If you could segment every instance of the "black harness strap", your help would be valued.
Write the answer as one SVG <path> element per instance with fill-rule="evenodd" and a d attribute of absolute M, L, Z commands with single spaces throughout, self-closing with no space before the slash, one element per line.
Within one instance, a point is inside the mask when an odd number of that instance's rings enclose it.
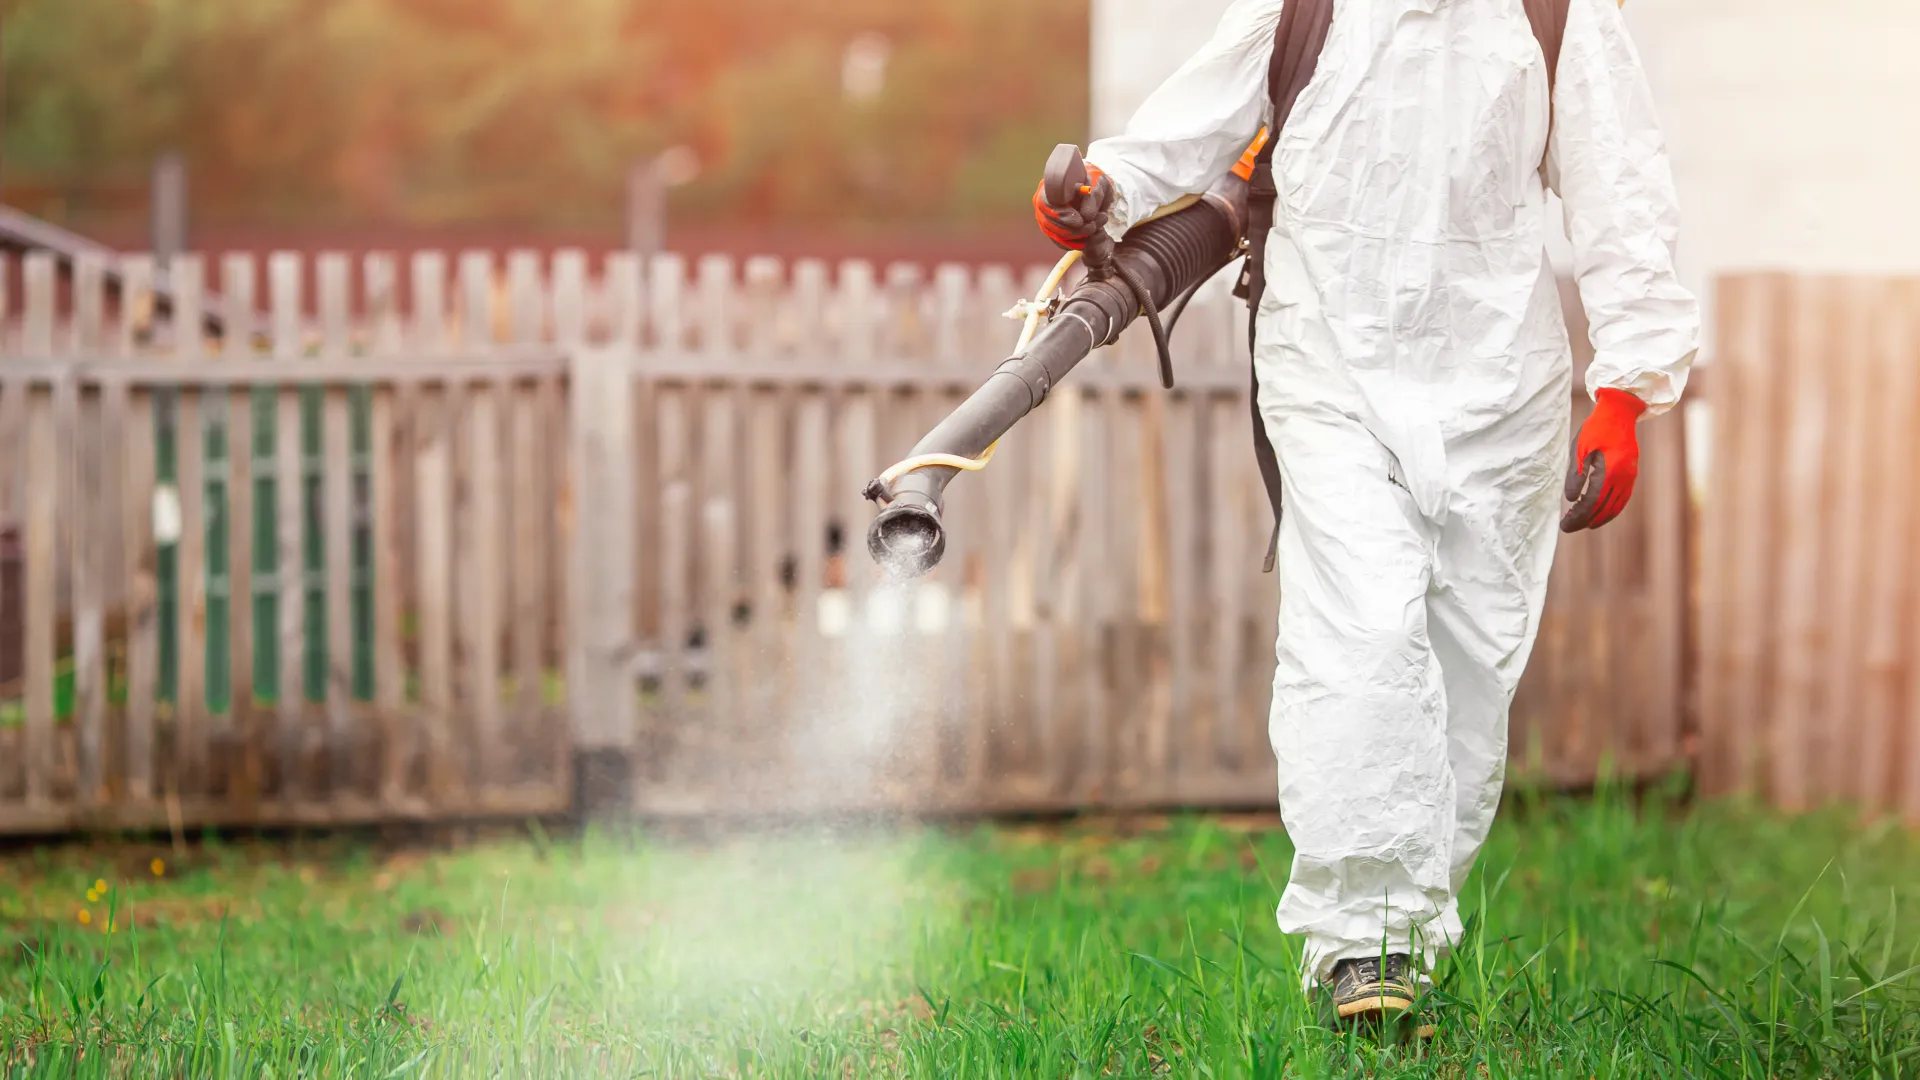
<path fill-rule="evenodd" d="M 1271 161 L 1283 126 L 1300 92 L 1311 79 L 1331 24 L 1334 0 L 1287 0 L 1282 10 L 1269 67 L 1268 83 L 1272 106 L 1267 139 L 1259 151 L 1251 177 L 1248 233 L 1249 255 L 1243 278 L 1250 310 L 1249 321 L 1250 358 L 1256 335 L 1260 301 L 1265 289 L 1264 263 L 1267 240 L 1273 224 L 1276 193 Z M 1276 455 L 1266 431 L 1259 404 L 1258 376 L 1251 367 L 1250 401 L 1257 461 L 1274 515 L 1274 525 L 1263 563 L 1263 572 L 1271 572 L 1275 566 L 1282 502 L 1281 478 Z"/>

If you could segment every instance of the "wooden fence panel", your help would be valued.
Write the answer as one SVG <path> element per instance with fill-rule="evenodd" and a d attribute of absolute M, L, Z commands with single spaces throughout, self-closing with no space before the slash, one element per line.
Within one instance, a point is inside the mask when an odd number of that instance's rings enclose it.
<path fill-rule="evenodd" d="M 1910 486 L 1902 497 L 1907 505 L 1906 534 L 1888 537 L 1888 550 L 1899 552 L 1906 569 L 1907 592 L 1902 596 L 1907 605 L 1904 648 L 1896 645 L 1890 649 L 1897 665 L 1904 659 L 1905 692 L 1893 686 L 1888 696 L 1904 708 L 1892 742 L 1895 752 L 1889 755 L 1897 772 L 1889 781 L 1888 807 L 1896 807 L 1907 822 L 1920 822 L 1920 600 L 1920 541 L 1920 494 Z M 1883 460 L 1912 462 L 1920 452 L 1920 378 L 1916 378 L 1915 354 L 1920 354 L 1920 281 L 1906 280 L 1888 294 L 1890 309 L 1886 311 L 1886 347 L 1891 363 L 1905 367 L 1906 375 L 1898 396 L 1889 390 L 1890 427 L 1899 430 L 1901 437 L 1892 446 L 1901 455 Z M 1897 677 L 1885 681 L 1898 684 Z"/>
<path fill-rule="evenodd" d="M 1777 626 L 1772 642 L 1777 684 L 1770 703 L 1771 794 L 1782 805 L 1792 810 L 1810 806 L 1819 769 L 1815 731 L 1824 701 L 1819 662 L 1822 656 L 1821 575 L 1823 561 L 1839 554 L 1825 550 L 1821 507 L 1826 489 L 1827 448 L 1848 440 L 1848 433 L 1830 429 L 1828 422 L 1835 388 L 1830 380 L 1817 380 L 1787 395 L 1784 425 L 1770 450 L 1778 457 L 1754 461 L 1754 467 L 1777 469 L 1779 493 L 1765 502 L 1772 519 L 1760 526 L 1775 529 L 1781 540 Z M 1821 364 L 1829 327 L 1824 323 L 1829 281 L 1802 282 L 1788 294 L 1789 335 L 1774 377 L 1785 371 L 1811 368 Z"/>
<path fill-rule="evenodd" d="M 55 564 L 60 475 L 59 446 L 54 392 L 26 389 L 25 443 L 24 600 L 24 735 L 25 797 L 29 806 L 49 800 L 54 761 L 54 687 L 57 644 L 55 639 L 58 574 Z M 55 268 L 50 255 L 30 253 L 23 264 L 23 317 L 21 348 L 29 356 L 50 357 L 54 354 Z"/>
<path fill-rule="evenodd" d="M 228 779 L 229 792 L 244 802 L 257 799 L 264 779 L 265 752 L 255 707 L 255 457 L 255 391 L 251 385 L 230 390 L 225 399 L 225 443 L 228 472 L 226 480 L 226 596 L 228 648 L 228 715 L 239 759 Z M 256 268 L 253 256 L 239 252 L 224 257 L 221 273 L 223 334 L 222 357 L 238 362 L 251 362 L 255 357 L 254 331 Z"/>
<path fill-rule="evenodd" d="M 371 519 L 370 555 L 373 565 L 370 630 L 372 652 L 374 741 L 381 763 L 376 786 L 380 803 L 391 814 L 407 801 L 410 768 L 416 740 L 405 715 L 408 705 L 402 623 L 406 608 L 404 538 L 400 517 L 404 470 L 410 446 L 406 421 L 411 415 L 413 396 L 383 384 L 372 387 L 369 417 L 369 495 Z M 399 354 L 404 342 L 399 301 L 398 268 L 392 254 L 368 254 L 363 265 L 366 312 L 372 352 L 383 355 Z"/>
<path fill-rule="evenodd" d="M 1920 819 L 1920 666 L 1916 659 L 1915 551 L 1920 551 L 1920 485 L 1902 464 L 1920 452 L 1914 432 L 1920 424 L 1920 341 L 1914 333 L 1920 290 L 1913 281 L 1758 275 L 1727 279 L 1719 285 L 1720 353 L 1712 384 L 1716 480 L 1705 489 L 1701 594 L 1702 711 L 1701 780 L 1708 793 L 1753 792 L 1789 809 L 1839 802 Z"/>
<path fill-rule="evenodd" d="M 1785 279 L 1771 276 L 1727 279 L 1718 286 L 1716 301 L 1719 318 L 1717 359 L 1714 368 L 1713 459 L 1723 470 L 1702 515 L 1701 602 L 1702 745 L 1699 774 L 1703 789 L 1712 794 L 1754 790 L 1763 758 L 1759 741 L 1767 726 L 1759 721 L 1771 684 L 1764 637 L 1772 620 L 1741 618 L 1745 612 L 1772 611 L 1771 528 L 1744 528 L 1745 522 L 1718 510 L 1723 498 L 1730 505 L 1765 506 L 1774 475 L 1769 453 L 1774 429 L 1774 380 L 1767 352 L 1775 343 Z"/>
<path fill-rule="evenodd" d="M 582 754 L 630 759 L 637 745 L 644 746 L 651 729 L 641 722 L 631 659 L 635 628 L 633 608 L 640 550 L 634 542 L 635 517 L 628 501 L 634 498 L 636 459 L 642 468 L 652 453 L 632 437 L 631 397 L 623 392 L 631 377 L 624 348 L 583 351 L 572 361 L 571 452 L 582 503 L 572 537 L 570 618 L 566 674 L 571 740 Z"/>
<path fill-rule="evenodd" d="M 744 711 L 732 727 L 757 729 L 789 699 L 784 687 L 791 671 L 789 591 L 783 579 L 789 552 L 788 441 L 794 391 L 789 387 L 760 385 L 749 388 L 744 443 L 746 485 L 736 526 L 745 529 L 742 545 L 747 623 L 733 649 L 742 676 L 734 705 Z M 746 262 L 744 304 L 764 317 L 749 321 L 743 343 L 749 355 L 764 356 L 777 363 L 791 356 L 791 327 L 783 324 L 782 300 L 787 274 L 778 260 L 763 256 Z M 735 743 L 744 768 L 766 768 L 776 750 L 762 730 L 742 731 Z"/>
<path fill-rule="evenodd" d="M 545 674 L 546 591 L 552 577 L 548 563 L 551 552 L 548 533 L 553 517 L 553 494 L 542 487 L 542 463 L 549 457 L 543 428 L 546 417 L 538 395 L 529 391 L 509 394 L 510 426 L 507 445 L 510 494 L 507 503 L 511 551 L 506 606 L 510 611 L 512 714 L 513 746 L 524 754 L 537 752 L 529 736 L 541 723 Z M 537 345 L 544 333 L 543 293 L 538 253 L 518 250 L 510 254 L 507 265 L 511 339 L 517 345 Z"/>
<path fill-rule="evenodd" d="M 1865 723 L 1857 752 L 1858 800 L 1866 806 L 1896 808 L 1909 820 L 1920 820 L 1920 604 L 1913 599 L 1920 594 L 1920 486 L 1909 483 L 1875 491 L 1883 516 L 1875 525 L 1869 565 L 1882 569 L 1887 578 L 1870 592 L 1868 623 L 1862 657 L 1865 671 L 1861 705 Z M 1920 456 L 1920 336 L 1920 282 L 1880 282 L 1871 343 L 1871 381 L 1880 387 L 1873 413 L 1871 462 L 1876 470 L 1889 462 L 1912 462 Z"/>
<path fill-rule="evenodd" d="M 469 385 L 452 427 L 454 441 L 456 509 L 453 542 L 453 644 L 457 677 L 455 731 L 462 748 L 459 762 L 460 780 L 469 790 L 485 786 L 498 774 L 501 747 L 499 653 L 502 571 L 499 558 L 499 387 L 490 380 Z M 491 255 L 471 250 L 462 254 L 459 264 L 463 348 L 486 348 L 496 337 L 495 286 Z"/>
<path fill-rule="evenodd" d="M 1141 540 L 1147 505 L 1153 496 L 1141 464 L 1160 447 L 1143 445 L 1154 432 L 1146 423 L 1140 388 L 1130 387 L 1108 396 L 1103 453 L 1109 463 L 1104 516 L 1097 524 L 1106 530 L 1111 603 L 1105 628 L 1104 680 L 1112 687 L 1105 772 L 1097 781 L 1106 799 L 1118 801 L 1126 791 L 1140 787 L 1144 762 L 1143 724 L 1149 704 L 1144 639 L 1149 630 L 1151 594 Z M 1124 371 L 1138 371 L 1140 337 L 1124 337 L 1113 353 L 1100 359 L 1109 365 L 1125 365 Z"/>
<path fill-rule="evenodd" d="M 74 703 L 73 719 L 76 756 L 75 802 L 86 807 L 100 802 L 106 767 L 108 675 L 104 639 L 105 606 L 109 589 L 106 536 L 117 532 L 115 516 L 107 513 L 108 502 L 95 495 L 106 489 L 104 468 L 112 441 L 104 428 L 101 395 L 92 387 L 83 393 L 76 380 L 72 390 L 68 443 L 70 492 L 86 494 L 75 500 L 76 512 L 64 536 L 72 572 Z M 98 354 L 105 346 L 103 267 L 97 257 L 79 259 L 71 272 L 75 354 Z"/>
<path fill-rule="evenodd" d="M 1898 736 L 1908 715 L 1903 700 L 1904 683 L 1913 678 L 1901 652 L 1907 636 L 1900 620 L 1914 593 L 1914 538 L 1920 534 L 1915 515 L 1920 503 L 1920 485 L 1879 482 L 1885 462 L 1913 461 L 1920 452 L 1913 421 L 1920 411 L 1920 342 L 1911 335 L 1912 309 L 1902 307 L 1903 292 L 1894 282 L 1851 282 L 1860 322 L 1860 370 L 1855 378 L 1865 400 L 1860 417 L 1864 505 L 1868 519 L 1860 530 L 1859 568 L 1871 568 L 1873 573 L 1856 573 L 1858 616 L 1856 648 L 1854 731 L 1835 762 L 1843 767 L 1836 779 L 1848 799 L 1869 807 L 1891 807 L 1901 775 Z"/>
<path fill-rule="evenodd" d="M 304 473 L 302 468 L 301 413 L 298 391 L 283 384 L 273 396 L 273 470 L 275 499 L 272 531 L 273 557 L 269 561 L 275 575 L 276 646 L 275 721 L 272 741 L 277 771 L 275 787 L 283 804 L 299 799 L 306 733 L 306 700 L 304 676 L 306 586 L 304 540 Z M 300 355 L 304 330 L 300 305 L 305 274 L 299 255 L 278 251 L 269 257 L 270 315 L 274 365 L 286 364 Z"/>
<path fill-rule="evenodd" d="M 149 805 L 155 793 L 156 706 L 159 650 L 158 540 L 155 527 L 156 439 L 152 394 L 134 392 L 128 399 L 122 507 L 128 525 L 123 552 L 127 585 L 127 695 L 125 743 L 126 799 L 132 806 Z M 136 333 L 137 312 L 151 304 L 152 262 L 146 256 L 123 260 L 120 353 L 132 354 Z"/>
<path fill-rule="evenodd" d="M 1865 592 L 1878 576 L 1868 574 L 1868 556 L 1883 498 L 1870 501 L 1870 489 L 1884 486 L 1872 470 L 1869 402 L 1882 388 L 1868 384 L 1872 373 L 1866 349 L 1873 316 L 1865 283 L 1840 280 L 1822 297 L 1826 332 L 1818 355 L 1831 384 L 1827 421 L 1835 438 L 1829 437 L 1830 467 L 1823 479 L 1825 513 L 1813 515 L 1822 530 L 1819 621 L 1825 650 L 1816 657 L 1823 694 L 1822 715 L 1809 725 L 1809 796 L 1816 803 L 1856 799 L 1854 756 L 1863 734 L 1859 698 L 1863 675 L 1858 666 L 1864 634 Z"/>
<path fill-rule="evenodd" d="M 453 448 L 454 413 L 458 406 L 457 386 L 423 386 L 414 404 L 412 423 L 414 476 L 411 532 L 416 542 L 412 578 L 418 633 L 419 702 L 425 721 L 421 745 L 427 798 L 430 802 L 452 797 L 459 779 L 454 760 L 454 699 L 452 539 L 454 503 Z M 442 253 L 417 253 L 413 259 L 414 348 L 423 361 L 449 350 L 446 290 L 449 269 Z"/>
<path fill-rule="evenodd" d="M 0 470 L 0 686 L 5 686 L 8 699 L 17 698 L 23 688 L 24 662 L 24 594 L 25 582 L 23 521 L 25 509 L 18 470 Z M 24 461 L 24 435 L 28 384 L 8 377 L 11 358 L 0 357 L 0 460 Z M 0 799 L 23 798 L 25 778 L 23 715 L 19 722 L 0 725 Z M 0 343 L 6 342 L 12 320 L 8 320 L 6 288 L 18 275 L 11 256 L 0 252 Z"/>
<path fill-rule="evenodd" d="M 405 308 L 392 258 L 339 259 L 268 258 L 265 312 L 255 312 L 250 258 L 221 265 L 221 340 L 205 341 L 195 320 L 194 259 L 169 267 L 187 305 L 170 317 L 145 299 L 151 264 L 135 256 L 117 308 L 80 267 L 65 308 L 50 261 L 22 263 L 24 308 L 0 333 L 0 440 L 48 468 L 20 470 L 13 514 L 23 530 L 21 720 L 0 727 L 11 768 L 0 768 L 0 830 L 245 821 L 268 824 L 551 810 L 567 805 L 575 750 L 635 759 L 633 804 L 655 813 L 1273 804 L 1266 726 L 1278 590 L 1259 570 L 1269 521 L 1250 451 L 1243 309 L 1220 282 L 1197 298 L 1176 339 L 1178 391 L 1162 394 L 1146 329 L 1093 357 L 1000 447 L 992 467 L 949 488 L 947 560 L 923 581 L 884 588 L 864 550 L 864 482 L 963 399 L 1007 352 L 1019 326 L 999 315 L 1040 273 L 849 264 L 612 259 L 594 275 L 582 255 L 466 252 L 455 267 L 431 251 L 413 258 Z M 1639 512 L 1606 531 L 1565 541 L 1536 661 L 1515 711 L 1514 755 L 1556 781 L 1589 779 L 1604 758 L 1637 773 L 1670 765 L 1682 751 L 1687 516 L 1679 423 L 1649 424 Z M 1860 673 L 1858 737 L 1907 756 L 1909 606 L 1825 577 L 1848 588 L 1863 627 L 1808 670 Z M 1919 511 L 1857 498 L 1885 527 L 1823 534 L 1867 559 Z M 1906 432 L 1885 400 L 1854 395 L 1844 416 L 1867 432 Z M 175 414 L 170 475 L 155 454 L 154 415 Z M 163 634 L 156 584 L 163 561 L 179 571 Z M 1817 790 L 1875 784 L 1836 772 L 1829 753 Z M 124 707 L 99 692 L 121 680 Z"/>
<path fill-rule="evenodd" d="M 174 391 L 174 490 L 179 508 L 179 530 L 174 542 L 175 568 L 174 698 L 172 704 L 172 737 L 163 781 L 172 797 L 185 799 L 203 796 L 208 770 L 207 741 L 206 648 L 207 572 L 206 425 L 200 388 L 182 386 Z M 198 331 L 205 269 L 196 255 L 175 256 L 167 270 L 178 313 L 173 335 L 172 361 L 186 364 L 201 358 L 204 344 Z"/>
<path fill-rule="evenodd" d="M 324 769 L 330 789 L 339 790 L 349 784 L 359 739 L 354 714 L 353 540 L 355 531 L 353 513 L 354 461 L 348 386 L 336 383 L 323 389 L 321 407 L 320 545 L 324 579 L 325 656 L 321 691 L 326 715 L 326 747 Z M 342 253 L 322 253 L 316 260 L 320 357 L 340 360 L 350 355 L 351 284 L 349 260 Z"/>
<path fill-rule="evenodd" d="M 23 311 L 0 331 L 0 425 L 22 455 L 18 578 L 0 572 L 0 625 L 18 614 L 22 673 L 14 686 L 0 678 L 0 832 L 245 823 L 269 825 L 487 813 L 551 812 L 568 806 L 563 739 L 543 733 L 539 767 L 498 770 L 448 799 L 414 795 L 419 728 L 436 725 L 435 710 L 410 707 L 406 684 L 415 675 L 400 635 L 408 599 L 420 591 L 401 576 L 395 473 L 414 468 L 392 440 L 392 389 L 413 379 L 386 360 L 360 363 L 369 348 L 384 359 L 407 354 L 391 258 L 370 259 L 358 304 L 346 261 L 323 255 L 316 268 L 313 309 L 305 308 L 303 260 L 283 254 L 269 260 L 269 314 L 257 336 L 250 257 L 232 256 L 221 265 L 224 299 L 211 324 L 201 317 L 206 266 L 192 254 L 167 267 L 177 303 L 170 313 L 152 310 L 152 260 L 124 256 L 117 295 L 104 290 L 107 263 L 81 259 L 62 290 L 61 266 L 41 254 L 23 260 Z M 430 357 L 415 369 L 446 403 L 448 387 L 497 385 L 502 396 L 562 385 L 563 361 L 485 347 L 452 363 L 430 356 L 445 321 L 416 313 Z M 469 505 L 500 507 L 509 479 L 475 485 L 463 471 Z M 155 416 L 170 412 L 173 436 L 155 448 Z M 269 340 L 276 362 L 254 365 L 256 336 Z M 269 732 L 250 707 L 263 698 L 277 714 Z M 254 580 L 264 581 L 265 624 L 255 622 Z M 254 508 L 266 510 L 266 543 L 255 544 Z M 310 432 L 301 413 L 308 387 L 318 405 Z M 363 392 L 354 380 L 398 378 Z M 163 607 L 162 567 L 176 584 Z M 491 739 L 482 752 L 502 754 L 510 741 Z M 310 696 L 326 723 L 309 722 Z M 450 532 L 448 514 L 424 516 Z M 271 668 L 256 682 L 256 656 Z M 444 707 L 437 722 L 464 718 Z M 272 403 L 256 415 L 256 392 Z"/>
<path fill-rule="evenodd" d="M 541 624 L 543 683 L 550 678 L 554 685 L 543 689 L 528 737 L 541 751 L 526 754 L 529 777 L 557 777 L 563 782 L 573 773 L 572 748 L 566 740 L 552 738 L 550 733 L 566 726 L 562 708 L 566 608 L 564 601 L 577 568 L 572 564 L 567 512 L 572 506 L 575 443 L 567 436 L 563 379 L 557 370 L 533 378 L 537 435 L 545 447 L 535 479 L 536 493 L 548 506 L 559 504 L 561 513 L 544 513 L 537 541 L 544 546 L 545 583 L 537 587 Z M 565 356 L 580 355 L 588 345 L 587 317 L 589 282 L 584 252 L 570 248 L 554 253 L 549 308 L 552 345 Z M 633 340 L 638 297 L 637 261 L 618 256 L 609 262 L 602 307 L 610 328 L 616 314 L 627 337 L 611 339 L 616 342 Z M 629 507 L 636 501 L 631 468 L 625 470 L 614 506 Z M 615 583 L 620 600 L 631 610 L 633 588 L 624 574 Z M 616 396 L 632 380 L 622 376 L 609 387 Z M 614 538 L 631 549 L 633 533 L 622 530 Z M 623 723 L 632 706 L 624 704 L 612 722 Z M 616 425 L 630 431 L 626 412 L 616 413 Z M 631 457 L 630 444 L 614 451 Z M 619 640 L 630 640 L 631 630 Z"/>

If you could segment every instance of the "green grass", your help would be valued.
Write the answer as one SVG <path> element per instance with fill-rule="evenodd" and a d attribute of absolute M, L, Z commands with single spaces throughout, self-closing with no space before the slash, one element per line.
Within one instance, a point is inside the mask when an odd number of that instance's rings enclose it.
<path fill-rule="evenodd" d="M 446 851 L 386 851 L 347 841 L 205 845 L 176 865 L 168 852 L 131 846 L 57 846 L 0 860 L 0 998 L 0 1076 L 820 1076 L 1007 1077 L 1506 1076 L 1887 1077 L 1920 1075 L 1920 921 L 1920 840 L 1837 816 L 1790 820 L 1721 804 L 1683 816 L 1606 799 L 1510 808 L 1468 893 L 1476 931 L 1441 973 L 1436 1040 L 1404 1047 L 1326 1030 L 1297 985 L 1297 946 L 1275 930 L 1271 914 L 1289 862 L 1283 834 L 1228 820 L 910 829 L 829 836 L 801 832 L 700 843 L 596 834 L 564 841 L 521 832 Z"/>

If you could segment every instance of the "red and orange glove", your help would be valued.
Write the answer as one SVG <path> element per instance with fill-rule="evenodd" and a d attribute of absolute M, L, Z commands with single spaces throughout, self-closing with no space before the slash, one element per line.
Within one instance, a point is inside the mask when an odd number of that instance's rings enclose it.
<path fill-rule="evenodd" d="M 1087 164 L 1088 183 L 1080 188 L 1070 206 L 1055 206 L 1047 199 L 1044 179 L 1036 188 L 1033 198 L 1035 217 L 1041 229 L 1053 243 L 1065 249 L 1083 249 L 1089 238 L 1106 226 L 1114 192 L 1112 181 L 1095 166 Z"/>
<path fill-rule="evenodd" d="M 1566 499 L 1574 504 L 1561 519 L 1562 532 L 1601 527 L 1612 520 L 1627 506 L 1637 478 L 1639 451 L 1635 425 L 1648 406 L 1636 396 L 1621 390 L 1603 389 L 1596 393 L 1596 405 L 1579 432 L 1565 489 Z"/>

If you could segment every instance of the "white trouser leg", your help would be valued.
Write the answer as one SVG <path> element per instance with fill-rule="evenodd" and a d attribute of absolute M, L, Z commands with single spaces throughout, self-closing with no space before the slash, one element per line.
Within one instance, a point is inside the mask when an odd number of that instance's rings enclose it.
<path fill-rule="evenodd" d="M 1555 399 L 1516 418 L 1515 425 L 1533 433 L 1532 438 L 1515 438 L 1512 431 L 1500 431 L 1501 439 L 1464 439 L 1449 448 L 1449 461 L 1456 471 L 1455 488 L 1467 496 L 1455 499 L 1436 548 L 1434 587 L 1429 601 L 1429 631 L 1446 686 L 1449 754 L 1457 786 L 1456 825 L 1452 848 L 1450 890 L 1457 900 L 1492 825 L 1501 795 L 1507 762 L 1509 710 L 1537 634 L 1558 535 L 1557 520 L 1566 423 L 1555 405 L 1565 400 L 1555 386 Z M 1451 904 L 1443 924 L 1451 942 L 1460 928 Z"/>
<path fill-rule="evenodd" d="M 1277 570 L 1282 594 L 1270 735 L 1279 766 L 1281 812 L 1297 854 L 1277 913 L 1281 930 L 1306 936 L 1307 976 L 1325 978 L 1336 959 L 1409 951 L 1448 905 L 1457 791 L 1449 756 L 1444 685 L 1429 641 L 1427 612 L 1432 543 L 1407 491 L 1392 480 L 1390 455 L 1359 421 L 1330 409 L 1310 408 L 1268 416 L 1286 486 Z"/>
<path fill-rule="evenodd" d="M 1492 825 L 1505 773 L 1508 709 L 1538 629 L 1555 542 L 1559 467 L 1565 447 L 1565 414 L 1543 404 L 1484 438 L 1448 446 L 1453 495 L 1445 522 L 1437 528 L 1419 515 L 1408 492 L 1392 481 L 1392 458 L 1365 425 L 1338 408 L 1295 402 L 1268 412 L 1268 429 L 1281 461 L 1286 500 L 1277 561 L 1282 595 L 1270 733 L 1279 768 L 1281 810 L 1297 854 L 1278 912 L 1281 930 L 1305 936 L 1307 979 L 1326 978 L 1334 961 L 1389 951 L 1437 955 L 1461 933 L 1456 898 Z"/>

